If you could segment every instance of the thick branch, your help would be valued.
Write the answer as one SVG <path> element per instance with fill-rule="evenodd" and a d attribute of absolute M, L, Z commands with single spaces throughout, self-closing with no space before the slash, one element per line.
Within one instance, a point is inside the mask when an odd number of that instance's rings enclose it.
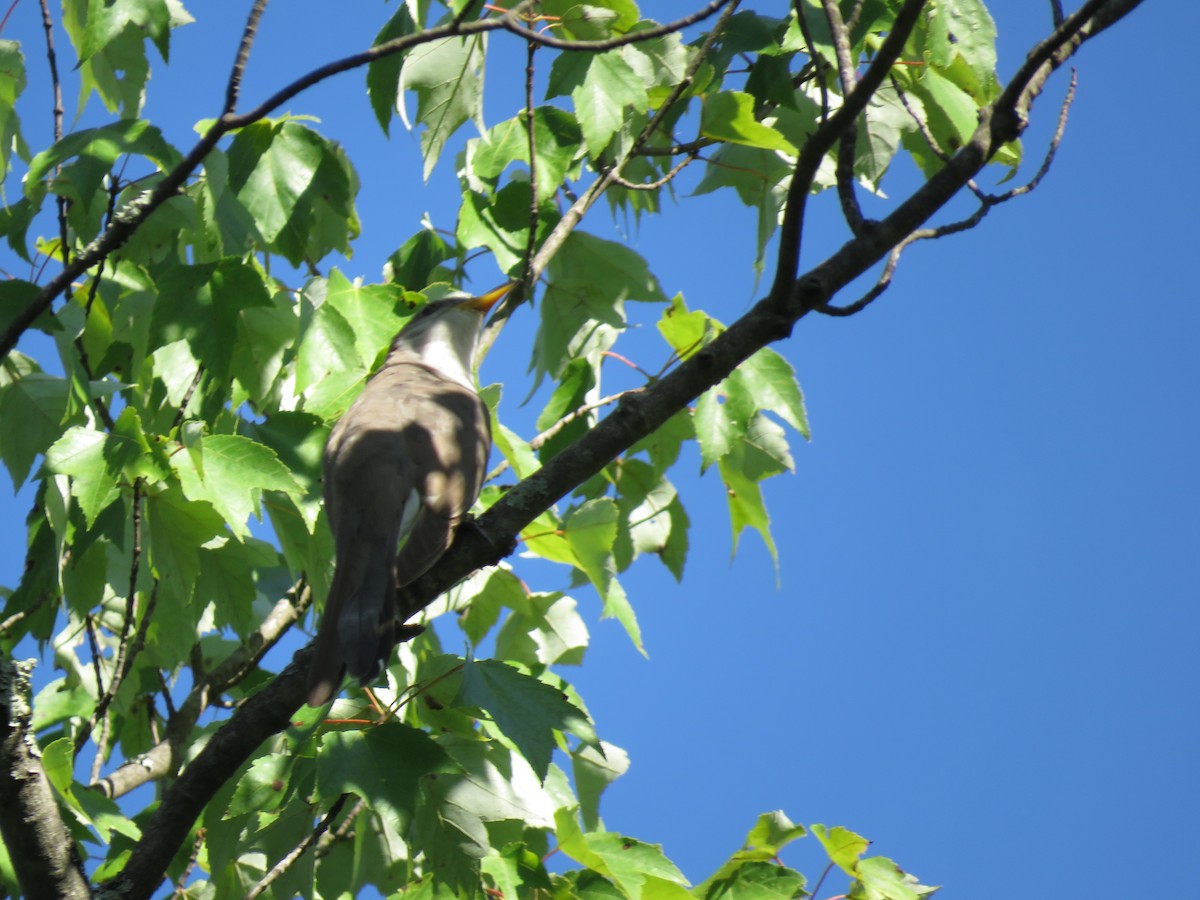
<path fill-rule="evenodd" d="M 62 820 L 50 785 L 44 772 L 37 744 L 30 727 L 32 713 L 30 676 L 35 661 L 15 662 L 4 658 L 0 660 L 0 833 L 25 897 L 32 899 L 90 898 L 91 892 L 72 839 Z"/>

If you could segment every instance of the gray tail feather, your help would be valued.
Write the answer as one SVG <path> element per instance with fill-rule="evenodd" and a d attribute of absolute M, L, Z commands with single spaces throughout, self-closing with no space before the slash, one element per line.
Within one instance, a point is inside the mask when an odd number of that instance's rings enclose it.
<path fill-rule="evenodd" d="M 348 674 L 364 685 L 374 680 L 382 670 L 393 647 L 391 636 L 394 629 L 394 605 L 395 585 L 394 566 L 396 542 L 389 542 L 373 542 L 365 549 L 367 557 L 362 579 L 342 610 L 337 623 L 338 634 Z"/>
<path fill-rule="evenodd" d="M 393 647 L 395 578 L 394 574 L 395 540 L 381 539 L 338 542 L 336 567 L 309 672 L 307 704 L 314 707 L 324 705 L 337 694 L 346 671 L 364 685 L 377 678 Z"/>

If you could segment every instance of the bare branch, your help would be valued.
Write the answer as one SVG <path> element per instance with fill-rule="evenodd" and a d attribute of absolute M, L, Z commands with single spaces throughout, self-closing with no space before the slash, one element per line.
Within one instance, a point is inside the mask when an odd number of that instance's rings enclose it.
<path fill-rule="evenodd" d="M 523 257 L 519 302 L 527 297 L 532 297 L 535 279 L 532 263 L 536 248 L 539 219 L 537 149 L 535 119 L 535 56 L 539 45 L 530 40 L 527 44 L 527 54 L 525 96 L 525 109 L 529 163 L 530 206 L 529 221 L 529 232 Z M 508 305 L 508 309 L 515 308 L 515 303 Z"/>
<path fill-rule="evenodd" d="M 339 796 L 328 812 L 313 830 L 273 867 L 263 877 L 245 896 L 247 900 L 253 900 L 261 895 L 268 887 L 291 867 L 309 847 L 325 833 L 341 811 L 350 795 L 346 793 Z"/>
<path fill-rule="evenodd" d="M 821 162 L 827 152 L 862 111 L 898 58 L 926 0 L 905 0 L 888 35 L 874 60 L 853 91 L 846 95 L 841 106 L 830 116 L 804 144 L 798 157 L 786 200 L 783 222 L 780 229 L 780 248 L 775 279 L 769 296 L 781 304 L 793 295 L 798 270 L 805 212 L 808 194 Z"/>
<path fill-rule="evenodd" d="M 626 395 L 641 388 L 621 392 L 604 397 L 592 402 L 586 403 L 566 414 L 546 429 L 527 442 L 531 450 L 537 450 L 557 434 L 570 423 L 591 412 L 617 402 Z M 485 482 L 491 482 L 509 468 L 509 464 L 506 459 L 501 461 L 486 475 Z"/>
<path fill-rule="evenodd" d="M 687 166 L 698 158 L 699 152 L 695 151 L 689 154 L 660 178 L 651 182 L 639 183 L 631 182 L 618 175 L 614 175 L 613 182 L 629 190 L 642 191 L 649 191 L 656 190 L 666 185 L 673 179 Z"/>
<path fill-rule="evenodd" d="M 77 734 L 75 740 L 75 755 L 80 753 L 98 722 L 103 720 L 125 677 L 132 668 L 136 652 L 129 652 L 127 659 L 128 640 L 135 616 L 136 591 L 141 553 L 141 500 L 142 480 L 139 476 L 134 482 L 132 500 L 133 504 L 132 515 L 133 544 L 131 553 L 130 580 L 118 648 L 114 661 L 112 677 L 106 691 L 97 679 L 97 690 L 102 692 L 93 714 Z M 157 600 L 157 579 L 143 617 L 142 636 L 150 620 L 150 615 Z M 104 747 L 99 747 L 97 756 L 102 758 Z"/>
<path fill-rule="evenodd" d="M 235 112 L 246 65 L 255 39 L 260 21 L 268 0 L 256 0 L 253 4 L 246 23 L 232 69 L 227 83 L 226 98 L 222 115 L 229 116 Z"/>
<path fill-rule="evenodd" d="M 835 317 L 848 317 L 862 311 L 890 287 L 900 256 L 907 247 L 919 240 L 935 239 L 968 230 L 978 226 L 993 207 L 1035 190 L 1050 169 L 1065 132 L 1070 107 L 1074 99 L 1077 83 L 1077 74 L 1073 71 L 1068 90 L 1060 110 L 1057 126 L 1040 167 L 1029 182 L 999 195 L 985 194 L 969 180 L 967 184 L 979 199 L 980 205 L 972 215 L 964 219 L 933 228 L 915 230 L 893 248 L 877 281 L 861 298 L 844 306 L 822 305 L 816 308 L 819 313 Z"/>
<path fill-rule="evenodd" d="M 0 833 L 24 895 L 31 900 L 59 898 L 90 898 L 91 892 L 73 841 L 63 822 L 50 784 L 43 769 L 37 743 L 31 728 L 31 674 L 36 660 L 18 662 L 0 657 Z"/>

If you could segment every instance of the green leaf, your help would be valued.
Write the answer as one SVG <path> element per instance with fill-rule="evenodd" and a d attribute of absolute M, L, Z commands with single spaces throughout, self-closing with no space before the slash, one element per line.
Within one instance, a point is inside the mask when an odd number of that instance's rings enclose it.
<path fill-rule="evenodd" d="M 981 103 L 989 102 L 992 98 L 988 89 L 995 84 L 996 53 L 995 44 L 997 34 L 995 23 L 982 0 L 944 0 L 932 8 L 928 23 L 927 58 L 930 64 L 939 69 L 950 69 L 957 60 L 963 60 L 973 77 L 960 81 L 959 85 Z"/>
<path fill-rule="evenodd" d="M 767 813 L 760 814 L 754 827 L 748 832 L 745 842 L 746 847 L 761 850 L 773 857 L 778 856 L 782 848 L 793 841 L 806 835 L 806 829 L 801 825 L 794 824 L 780 809 Z"/>
<path fill-rule="evenodd" d="M 559 17 L 558 24 L 565 37 L 581 40 L 600 40 L 624 33 L 636 25 L 640 18 L 637 6 L 632 0 L 592 0 L 584 5 L 570 0 L 547 0 L 541 6 L 542 13 Z"/>
<path fill-rule="evenodd" d="M 856 868 L 856 877 L 847 896 L 852 900 L 919 900 L 936 892 L 939 888 L 920 884 L 916 877 L 904 872 L 891 860 L 885 857 L 870 857 L 859 861 Z"/>
<path fill-rule="evenodd" d="M 703 105 L 700 130 L 702 135 L 720 141 L 733 143 L 766 150 L 779 151 L 792 155 L 799 154 L 796 146 L 778 131 L 757 120 L 754 113 L 755 101 L 750 94 L 733 91 L 725 91 L 705 96 Z"/>
<path fill-rule="evenodd" d="M 405 54 L 394 53 L 368 63 L 366 75 L 367 91 L 374 114 L 385 134 L 389 134 L 391 120 L 396 111 L 399 88 L 399 78 Z M 373 47 L 416 32 L 418 26 L 407 4 L 402 4 L 376 35 Z"/>
<path fill-rule="evenodd" d="M 230 374 L 247 394 L 250 401 L 258 411 L 265 413 L 278 408 L 281 376 L 298 336 L 300 324 L 294 309 L 277 304 L 267 307 L 253 307 L 241 310 L 237 317 L 237 337 L 229 367 Z"/>
<path fill-rule="evenodd" d="M 583 834 L 576 829 L 564 839 L 563 818 L 557 820 L 559 836 L 559 849 L 575 861 L 613 880 L 629 900 L 640 900 L 644 892 L 648 898 L 663 896 L 662 883 L 686 887 L 688 882 L 678 869 L 663 853 L 661 847 L 649 844 L 612 832 Z M 667 897 L 681 896 L 665 890 Z"/>
<path fill-rule="evenodd" d="M 87 26 L 79 53 L 82 61 L 86 61 L 113 42 L 129 26 L 153 40 L 165 61 L 169 55 L 169 31 L 171 20 L 167 0 L 107 0 L 107 2 L 89 2 Z"/>
<path fill-rule="evenodd" d="M 572 733 L 594 742 L 594 732 L 584 713 L 565 699 L 559 690 L 507 664 L 494 660 L 473 661 L 468 659 L 464 665 L 460 691 L 455 704 L 479 707 L 488 713 L 506 737 L 510 739 L 529 763 L 540 780 L 545 780 L 556 743 L 554 733 L 558 731 Z"/>
<path fill-rule="evenodd" d="M 574 230 L 549 264 L 547 275 L 549 283 L 542 306 L 542 314 L 532 364 L 537 372 L 559 378 L 571 360 L 592 355 L 610 348 L 625 325 L 624 304 L 628 299 L 667 303 L 658 281 L 641 255 L 625 246 Z"/>
<path fill-rule="evenodd" d="M 770 348 L 762 348 L 740 365 L 730 377 L 731 390 L 735 388 L 745 391 L 759 410 L 773 412 L 807 439 L 811 437 L 803 395 L 795 375 L 795 370 L 785 358 Z"/>
<path fill-rule="evenodd" d="M 578 564 L 598 591 L 604 603 L 603 617 L 614 617 L 621 623 L 634 645 L 642 654 L 646 655 L 640 631 L 633 608 L 616 577 L 616 567 L 613 550 L 617 534 L 619 515 L 618 507 L 611 499 L 599 498 L 587 502 L 572 513 L 565 523 L 565 536 L 574 554 Z"/>
<path fill-rule="evenodd" d="M 487 823 L 510 821 L 521 822 L 530 828 L 549 828 L 553 822 L 553 804 L 524 758 L 496 742 L 483 742 L 444 735 L 439 741 L 461 768 L 462 774 L 441 774 L 421 782 L 421 799 L 413 829 L 415 848 L 423 852 L 429 868 L 452 885 L 477 887 L 480 862 L 489 852 L 491 846 Z"/>
<path fill-rule="evenodd" d="M 246 524 L 252 513 L 261 517 L 260 506 L 262 490 L 278 490 L 295 497 L 303 497 L 304 491 L 270 448 L 248 438 L 237 435 L 208 435 L 187 453 L 177 453 L 170 459 L 186 494 L 191 500 L 206 501 L 221 514 L 234 533 L 244 536 L 249 534 Z"/>
<path fill-rule="evenodd" d="M 960 87 L 934 69 L 927 67 L 921 79 L 911 86 L 910 92 L 919 98 L 924 106 L 928 128 L 943 153 L 954 153 L 969 139 L 978 124 L 978 104 Z"/>
<path fill-rule="evenodd" d="M 203 362 L 205 369 L 223 384 L 229 380 L 243 312 L 251 308 L 272 306 L 262 272 L 236 259 L 224 259 L 218 263 L 193 266 L 181 265 L 169 268 L 157 283 L 159 295 L 154 306 L 150 328 L 150 348 L 155 349 L 180 340 L 186 341 L 194 359 Z M 189 384 L 194 370 L 188 370 L 183 376 Z"/>
<path fill-rule="evenodd" d="M 455 259 L 455 252 L 445 240 L 431 227 L 421 229 L 389 257 L 385 270 L 385 278 L 407 290 L 414 291 L 422 290 L 435 281 L 449 281 L 451 274 L 442 264 Z"/>
<path fill-rule="evenodd" d="M 200 568 L 199 549 L 215 537 L 225 535 L 224 519 L 209 503 L 189 500 L 177 486 L 172 485 L 166 489 L 151 493 L 146 497 L 145 515 L 149 536 L 149 560 L 162 588 L 171 594 L 177 603 L 183 604 L 190 600 Z M 167 634 L 188 623 L 172 622 L 160 615 L 155 620 Z"/>
<path fill-rule="evenodd" d="M 242 129 L 236 134 L 228 153 L 230 183 L 242 204 L 250 211 L 259 230 L 268 242 L 274 242 L 285 229 L 310 186 L 324 155 L 321 137 L 310 129 L 290 121 L 267 120 L 254 123 Z"/>
<path fill-rule="evenodd" d="M 296 351 L 296 392 L 309 395 L 309 401 L 313 399 L 311 388 L 316 387 L 320 392 L 319 403 L 306 402 L 308 411 L 328 418 L 347 409 L 352 396 L 339 406 L 332 398 L 344 396 L 358 386 L 367 373 L 366 367 L 359 361 L 355 332 L 346 319 L 334 306 L 322 302 L 311 315 L 302 330 Z M 309 287 L 319 294 L 325 285 L 312 283 Z"/>
<path fill-rule="evenodd" d="M 403 306 L 407 314 L 401 315 L 396 312 L 403 302 L 404 290 L 395 284 L 362 285 L 360 278 L 351 283 L 336 267 L 330 272 L 326 289 L 325 303 L 338 311 L 350 326 L 354 334 L 359 360 L 364 368 L 371 369 L 379 355 L 386 350 L 394 336 L 411 316 L 411 311 Z"/>
<path fill-rule="evenodd" d="M 403 827 L 412 820 L 417 802 L 418 786 L 434 773 L 446 773 L 455 771 L 447 755 L 425 732 L 392 720 L 365 731 L 328 732 L 321 736 L 317 767 L 316 791 L 319 798 L 331 802 L 344 793 L 351 792 L 366 800 L 371 807 Z"/>
<path fill-rule="evenodd" d="M 772 861 L 750 860 L 733 865 L 727 870 L 723 867 L 720 878 L 711 879 L 699 887 L 695 893 L 704 900 L 793 900 L 807 896 L 805 892 L 806 880 L 802 874 Z"/>
<path fill-rule="evenodd" d="M 31 372 L 0 387 L 0 421 L 23 423 L 20 428 L 0 428 L 0 455 L 9 471 L 15 491 L 23 484 L 36 457 L 44 452 L 63 433 L 62 425 L 67 413 L 70 387 L 66 380 L 39 372 Z"/>
<path fill-rule="evenodd" d="M 642 553 L 656 553 L 667 565 L 678 580 L 682 575 L 682 567 L 688 548 L 688 519 L 679 500 L 675 487 L 650 464 L 634 459 L 625 459 L 619 468 L 617 478 L 617 501 L 622 515 L 622 531 L 617 545 L 618 567 L 623 570 Z"/>
<path fill-rule="evenodd" d="M 296 758 L 292 754 L 268 753 L 254 760 L 247 771 L 238 781 L 231 802 L 221 818 L 228 819 L 251 812 L 271 812 L 279 808 L 287 792 L 288 784 Z"/>
<path fill-rule="evenodd" d="M 820 824 L 815 824 L 810 827 L 811 832 L 823 846 L 830 860 L 849 875 L 854 876 L 859 859 L 871 843 L 865 838 L 841 826 L 829 828 Z"/>
<path fill-rule="evenodd" d="M 20 131 L 20 124 L 15 109 L 17 99 L 26 87 L 25 61 L 18 41 L 0 40 L 0 73 L 4 74 L 0 81 L 0 174 L 7 174 L 11 153 L 15 147 L 19 150 L 25 146 Z"/>
<path fill-rule="evenodd" d="M 65 170 L 62 177 L 55 179 L 55 191 L 86 205 L 92 203 L 97 192 L 103 199 L 106 194 L 101 185 L 108 172 L 122 155 L 141 156 L 157 164 L 159 169 L 165 171 L 177 166 L 182 159 L 178 151 L 166 142 L 158 128 L 141 119 L 127 119 L 96 128 L 72 132 L 32 159 L 24 183 L 25 197 L 33 197 L 38 183 L 56 168 L 77 157 L 87 165 L 78 165 Z"/>
<path fill-rule="evenodd" d="M 240 636 L 248 636 L 269 612 L 270 606 L 264 599 L 260 602 L 255 575 L 267 569 L 278 567 L 281 562 L 278 552 L 269 543 L 251 538 L 240 541 L 227 540 L 219 546 L 211 546 L 200 549 L 200 569 L 197 581 L 197 593 L 211 600 L 214 610 L 214 624 L 219 628 L 229 627 Z"/>
<path fill-rule="evenodd" d="M 497 265 L 502 271 L 512 271 L 520 262 L 526 249 L 530 214 L 530 188 L 526 181 L 515 181 L 507 184 L 490 197 L 476 191 L 465 191 L 459 213 L 456 238 L 463 249 L 484 247 L 492 251 Z"/>
<path fill-rule="evenodd" d="M 482 73 L 486 39 L 481 35 L 465 38 L 452 37 L 424 44 L 412 49 L 405 57 L 400 75 L 400 91 L 411 90 L 417 94 L 416 122 L 410 122 L 405 104 L 401 104 L 399 111 L 406 127 L 412 131 L 417 123 L 427 126 L 421 135 L 421 146 L 424 159 L 424 178 L 428 178 L 448 140 L 459 127 L 469 120 L 475 121 L 480 131 L 484 130 L 482 118 Z"/>
<path fill-rule="evenodd" d="M 84 816 L 96 830 L 104 843 L 112 843 L 114 834 L 122 835 L 134 841 L 141 840 L 142 832 L 137 823 L 126 817 L 115 802 L 96 791 L 76 783 L 71 785 L 71 792 L 74 803 L 80 814 Z"/>
<path fill-rule="evenodd" d="M 740 534 L 747 526 L 759 532 L 773 559 L 777 562 L 777 552 L 769 527 L 770 523 L 759 483 L 767 478 L 791 470 L 793 466 L 781 428 L 760 414 L 755 414 L 746 432 L 745 438 L 734 442 L 729 452 L 719 460 L 718 467 L 726 491 L 733 535 L 733 553 L 736 554 Z"/>
<path fill-rule="evenodd" d="M 656 106 L 662 103 L 685 77 L 694 49 L 686 45 L 678 33 L 672 33 L 664 36 L 627 45 L 621 48 L 621 53 L 630 66 L 641 78 L 651 104 Z"/>
<path fill-rule="evenodd" d="M 282 254 L 295 266 L 306 260 L 315 262 L 334 250 L 350 255 L 349 238 L 358 235 L 359 226 L 353 202 L 358 187 L 356 174 L 340 148 L 309 128 L 293 120 L 265 120 L 239 130 L 229 150 L 229 181 L 239 201 L 249 212 L 270 249 Z"/>
<path fill-rule="evenodd" d="M 551 68 L 547 97 L 571 94 L 589 154 L 593 157 L 599 156 L 622 126 L 627 106 L 640 114 L 649 108 L 649 100 L 644 82 L 621 52 L 617 50 L 596 54 L 559 54 Z"/>
<path fill-rule="evenodd" d="M 523 598 L 524 602 L 513 610 L 502 626 L 497 636 L 495 652 L 498 657 L 531 665 L 577 665 L 582 663 L 585 650 L 589 642 L 589 635 L 586 625 L 577 610 L 577 601 L 558 592 L 533 594 Z"/>
<path fill-rule="evenodd" d="M 60 677 L 46 684 L 36 695 L 33 705 L 32 729 L 34 733 L 39 733 L 72 717 L 79 717 L 86 720 L 95 707 L 95 699 L 82 684 L 76 683 L 68 685 L 66 677 Z"/>
<path fill-rule="evenodd" d="M 89 527 L 94 524 L 97 516 L 120 495 L 119 481 L 124 464 L 130 461 L 129 456 L 121 455 L 110 461 L 109 453 L 120 450 L 120 444 L 110 442 L 109 435 L 80 426 L 72 426 L 46 452 L 46 464 L 50 472 L 71 476 L 71 494 L 78 502 Z"/>
<path fill-rule="evenodd" d="M 601 742 L 600 746 L 584 746 L 572 753 L 573 773 L 580 804 L 580 812 L 585 830 L 592 831 L 602 830 L 599 814 L 600 796 L 609 785 L 629 769 L 629 756 L 624 750 L 607 742 Z"/>
<path fill-rule="evenodd" d="M 42 766 L 46 776 L 61 797 L 70 801 L 75 801 L 70 791 L 73 780 L 74 750 L 72 740 L 68 737 L 60 737 L 41 748 Z"/>

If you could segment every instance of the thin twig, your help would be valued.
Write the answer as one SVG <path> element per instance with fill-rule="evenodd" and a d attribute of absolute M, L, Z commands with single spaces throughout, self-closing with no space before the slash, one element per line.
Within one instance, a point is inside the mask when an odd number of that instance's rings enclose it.
<path fill-rule="evenodd" d="M 532 41 L 527 41 L 526 49 L 525 114 L 526 118 L 530 192 L 529 231 L 523 259 L 521 278 L 521 299 L 532 297 L 534 286 L 534 275 L 532 265 L 533 256 L 536 248 L 538 227 L 540 215 L 538 192 L 538 175 L 535 119 L 535 55 L 540 45 Z"/>
<path fill-rule="evenodd" d="M 835 169 L 837 193 L 844 218 L 852 233 L 856 236 L 861 233 L 864 223 L 864 218 L 855 188 L 854 173 L 858 127 L 855 119 L 849 122 L 839 138 Z M 849 33 L 836 0 L 822 0 L 828 26 L 833 42 L 843 97 L 849 96 L 856 86 L 857 80 L 855 65 L 851 53 Z"/>
<path fill-rule="evenodd" d="M 1073 102 L 1077 86 L 1077 72 L 1073 70 L 1067 93 L 1060 108 L 1056 128 L 1039 169 L 1030 181 L 999 195 L 987 194 L 976 187 L 973 181 L 968 181 L 980 204 L 973 214 L 963 219 L 940 226 L 916 230 L 894 246 L 889 253 L 885 264 L 877 281 L 863 296 L 851 303 L 841 306 L 827 304 L 817 307 L 817 312 L 834 317 L 848 317 L 859 313 L 885 292 L 890 286 L 901 255 L 908 246 L 920 240 L 932 240 L 969 230 L 980 224 L 993 207 L 1035 190 L 1049 171 L 1065 133 L 1070 108 Z"/>
<path fill-rule="evenodd" d="M 636 388 L 610 395 L 582 405 L 568 413 L 529 441 L 528 445 L 531 450 L 537 450 L 569 424 L 584 415 L 603 407 L 617 402 L 625 396 L 642 389 Z M 491 482 L 509 468 L 509 463 L 507 459 L 503 459 L 486 475 L 485 482 Z"/>
<path fill-rule="evenodd" d="M 619 175 L 613 175 L 613 182 L 629 190 L 640 191 L 649 191 L 656 190 L 664 186 L 680 173 L 685 167 L 697 159 L 699 155 L 698 151 L 691 152 L 658 180 L 651 182 L 637 183 L 629 181 Z"/>
<path fill-rule="evenodd" d="M 794 4 L 798 27 L 805 45 L 807 54 L 813 67 L 817 78 L 821 101 L 821 124 L 825 123 L 829 117 L 830 106 L 825 74 L 828 68 L 828 61 L 818 53 L 804 14 L 805 3 L 801 0 L 797 0 Z"/>
<path fill-rule="evenodd" d="M 203 364 L 197 366 L 197 369 L 190 384 L 185 391 L 171 425 L 168 431 L 173 431 L 181 425 L 185 417 L 187 408 L 191 401 L 193 394 L 199 385 L 205 370 Z"/>
<path fill-rule="evenodd" d="M 130 580 L 118 646 L 114 659 L 112 675 L 106 691 L 98 684 L 99 699 L 91 717 L 76 736 L 75 745 L 76 756 L 82 750 L 96 725 L 103 719 L 125 675 L 129 636 L 135 615 L 136 591 L 141 552 L 141 495 L 143 482 L 141 477 L 134 480 L 132 492 L 132 545 L 130 569 Z M 149 606 L 144 618 L 149 620 Z"/>
<path fill-rule="evenodd" d="M 925 0 L 905 0 L 875 58 L 854 89 L 844 97 L 841 105 L 804 144 L 798 157 L 785 202 L 783 221 L 780 228 L 779 249 L 775 278 L 769 296 L 774 301 L 787 306 L 797 288 L 796 277 L 798 272 L 807 200 L 811 186 L 821 163 L 828 151 L 869 102 L 899 56 L 917 21 Z"/>
<path fill-rule="evenodd" d="M 196 863 L 200 852 L 203 847 L 206 836 L 205 828 L 198 828 L 188 863 L 176 882 L 176 886 L 172 895 L 173 899 L 183 897 L 186 891 L 185 886 Z"/>
<path fill-rule="evenodd" d="M 329 854 L 335 844 L 347 839 L 356 819 L 366 808 L 366 800 L 359 799 L 342 821 L 336 828 L 328 832 L 320 838 L 314 855 L 318 860 Z"/>
<path fill-rule="evenodd" d="M 52 110 L 53 120 L 53 136 L 56 143 L 62 139 L 64 111 L 63 101 L 53 37 L 53 23 L 48 0 L 39 0 L 45 37 L 54 106 Z M 68 202 L 66 196 L 56 195 L 57 214 L 60 236 L 60 251 L 64 266 L 70 264 L 67 219 Z M 56 177 L 61 171 L 61 165 L 55 168 Z"/>
<path fill-rule="evenodd" d="M 257 32 L 260 21 L 268 0 L 255 0 L 249 13 L 232 69 L 227 83 L 225 104 L 223 110 L 223 115 L 232 115 L 235 111 L 246 66 Z"/>
<path fill-rule="evenodd" d="M 834 866 L 834 864 L 831 860 L 826 866 L 811 892 L 809 896 L 815 899 L 825 880 L 832 870 Z"/>
<path fill-rule="evenodd" d="M 340 812 L 351 794 L 345 793 L 340 795 L 316 827 L 263 876 L 264 877 L 245 894 L 246 900 L 253 900 L 258 897 L 276 880 L 287 871 L 314 842 L 323 835 Z"/>

